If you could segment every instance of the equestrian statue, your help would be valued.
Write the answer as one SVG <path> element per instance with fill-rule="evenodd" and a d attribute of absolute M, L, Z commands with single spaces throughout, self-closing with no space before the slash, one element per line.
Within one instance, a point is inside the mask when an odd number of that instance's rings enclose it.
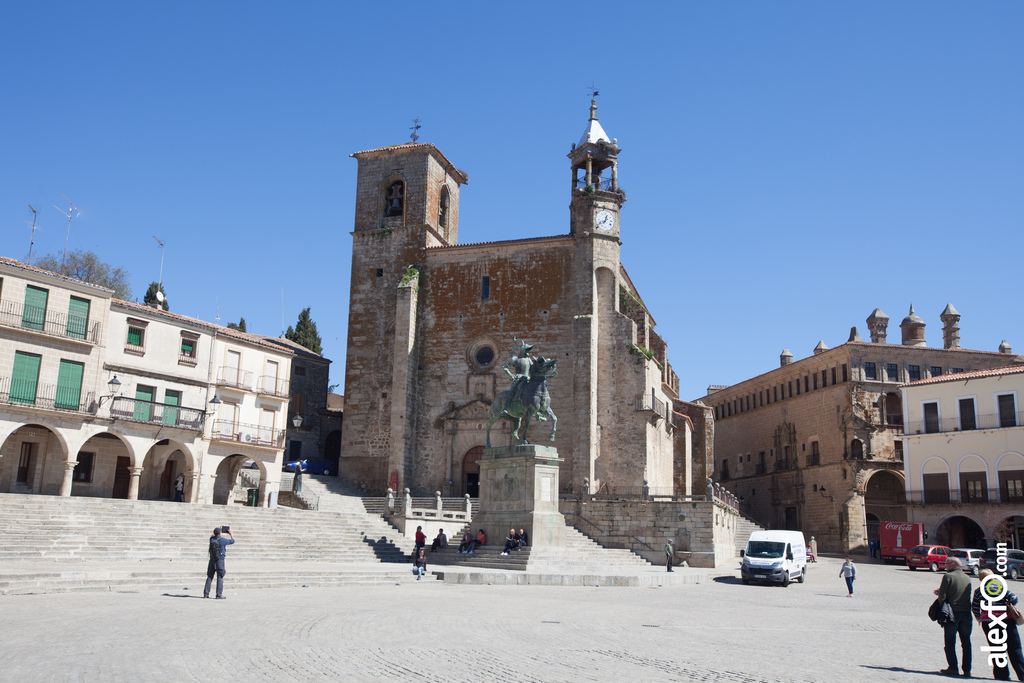
<path fill-rule="evenodd" d="M 513 424 L 512 435 L 519 444 L 529 444 L 527 434 L 532 417 L 541 422 L 551 418 L 552 426 L 548 441 L 554 441 L 557 423 L 557 419 L 550 407 L 550 397 L 547 387 L 546 380 L 557 376 L 556 359 L 546 359 L 542 356 L 532 357 L 528 353 L 533 347 L 520 338 L 514 338 L 518 345 L 513 349 L 510 360 L 502 367 L 513 383 L 510 389 L 499 393 L 489 408 L 487 426 L 487 447 L 491 448 L 490 437 L 491 426 L 500 419 L 507 417 Z M 522 425 L 522 436 L 518 435 Z"/>

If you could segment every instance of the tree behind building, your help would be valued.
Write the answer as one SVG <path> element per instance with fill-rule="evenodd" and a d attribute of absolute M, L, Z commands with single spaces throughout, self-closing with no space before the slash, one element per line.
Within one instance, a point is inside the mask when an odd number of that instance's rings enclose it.
<path fill-rule="evenodd" d="M 62 268 L 62 259 L 60 255 L 49 254 L 37 260 L 34 266 L 95 285 L 113 290 L 113 297 L 124 300 L 130 299 L 131 289 L 129 282 L 130 275 L 126 270 L 120 267 L 114 267 L 104 262 L 92 251 L 84 251 L 79 249 L 68 252 Z"/>
<path fill-rule="evenodd" d="M 151 282 L 144 297 L 144 302 L 147 306 L 151 306 L 161 308 L 164 310 L 169 310 L 169 305 L 167 301 L 165 293 L 161 284 L 156 282 Z M 164 294 L 163 301 L 159 301 L 156 295 L 158 291 L 162 294 Z"/>
<path fill-rule="evenodd" d="M 322 355 L 322 341 L 316 327 L 316 323 L 310 317 L 310 307 L 307 307 L 300 312 L 297 323 L 294 329 L 289 325 L 285 334 L 285 338 L 301 345 L 307 349 L 319 355 Z"/>

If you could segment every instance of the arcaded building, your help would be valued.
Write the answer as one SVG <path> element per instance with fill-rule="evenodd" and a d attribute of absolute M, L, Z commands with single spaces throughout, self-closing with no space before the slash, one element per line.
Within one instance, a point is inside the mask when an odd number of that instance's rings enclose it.
<path fill-rule="evenodd" d="M 962 349 L 959 342 L 959 313 L 949 304 L 940 316 L 943 324 L 943 348 L 927 347 L 924 321 L 911 310 L 900 325 L 902 344 L 887 343 L 888 315 L 876 308 L 867 319 L 871 342 L 864 341 L 854 327 L 848 342 L 830 349 L 821 341 L 810 356 L 795 361 L 789 350 L 783 350 L 778 368 L 729 387 L 711 387 L 702 402 L 714 409 L 715 478 L 743 500 L 742 509 L 765 527 L 801 530 L 809 538 L 813 535 L 824 552 L 843 552 L 865 548 L 880 521 L 907 521 L 903 442 L 905 412 L 899 386 L 908 382 L 1024 362 L 1024 358 L 1010 353 L 1005 343 L 993 352 Z"/>
<path fill-rule="evenodd" d="M 669 363 L 666 344 L 654 330 L 655 322 L 620 261 L 620 238 L 630 238 L 620 223 L 626 195 L 619 185 L 617 142 L 604 134 L 593 105 L 584 134 L 568 155 L 572 175 L 568 232 L 527 239 L 459 244 L 459 197 L 469 179 L 435 145 L 415 142 L 354 153 L 359 165 L 353 246 L 345 390 L 345 428 L 342 435 L 341 475 L 375 493 L 409 487 L 415 494 L 476 495 L 488 407 L 510 383 L 502 370 L 519 338 L 535 345 L 533 354 L 558 359 L 558 375 L 549 385 L 557 426 L 553 443 L 563 460 L 560 482 L 563 491 L 592 491 L 625 492 L 689 490 L 695 479 L 702 485 L 708 464 L 690 461 L 694 423 L 711 425 L 700 407 L 677 401 L 678 381 Z M 546 445 L 555 423 L 533 422 L 528 439 Z M 508 428 L 500 421 L 491 433 L 493 446 L 511 443 Z"/>

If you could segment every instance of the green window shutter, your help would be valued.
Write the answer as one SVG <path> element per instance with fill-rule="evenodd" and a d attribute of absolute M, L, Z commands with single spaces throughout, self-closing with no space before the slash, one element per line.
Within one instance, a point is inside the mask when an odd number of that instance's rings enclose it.
<path fill-rule="evenodd" d="M 80 406 L 81 390 L 84 368 L 83 364 L 69 361 L 61 360 L 59 370 L 55 400 L 55 407 L 61 409 L 78 410 Z"/>
<path fill-rule="evenodd" d="M 44 326 L 48 295 L 48 290 L 27 285 L 26 289 L 22 321 L 22 326 L 30 329 L 43 330 Z"/>
<path fill-rule="evenodd" d="M 142 342 L 142 329 L 134 327 L 128 327 L 127 343 L 128 345 L 141 346 Z"/>
<path fill-rule="evenodd" d="M 15 356 L 9 397 L 12 402 L 31 404 L 35 403 L 39 371 L 41 362 L 41 356 L 16 351 Z"/>
<path fill-rule="evenodd" d="M 177 419 L 178 411 L 176 406 L 180 406 L 180 399 L 181 395 L 179 391 L 165 390 L 164 405 L 162 419 L 162 423 L 168 425 L 173 425 L 177 424 Z"/>
<path fill-rule="evenodd" d="M 147 402 L 152 402 L 154 398 L 154 387 L 139 385 L 136 390 L 136 400 L 133 419 L 147 422 L 151 420 L 152 410 L 152 404 Z"/>
<path fill-rule="evenodd" d="M 86 336 L 90 307 L 90 303 L 88 300 L 75 297 L 71 297 L 70 302 L 66 330 L 66 336 L 85 340 Z"/>
<path fill-rule="evenodd" d="M 183 338 L 181 342 L 181 356 L 189 358 L 195 358 L 195 340 Z"/>

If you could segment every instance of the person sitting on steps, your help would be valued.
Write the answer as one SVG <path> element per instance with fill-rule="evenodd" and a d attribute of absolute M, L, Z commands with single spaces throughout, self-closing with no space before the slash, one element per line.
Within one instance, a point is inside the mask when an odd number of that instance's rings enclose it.
<path fill-rule="evenodd" d="M 480 529 L 475 539 L 471 541 L 468 547 L 468 554 L 475 554 L 475 549 L 486 544 L 486 534 L 483 529 Z"/>
<path fill-rule="evenodd" d="M 518 542 L 516 550 L 520 550 L 524 547 L 528 545 L 528 537 L 527 533 L 524 528 L 521 528 L 517 536 L 517 542 Z"/>
<path fill-rule="evenodd" d="M 517 535 L 513 527 L 509 532 L 509 533 L 505 540 L 505 545 L 503 551 L 501 554 L 502 556 L 509 555 L 510 551 L 516 548 L 517 544 Z"/>
<path fill-rule="evenodd" d="M 448 547 L 448 542 L 447 537 L 444 533 L 443 529 L 439 529 L 439 532 L 433 541 L 432 540 L 431 552 L 436 552 L 440 548 L 442 549 Z"/>
<path fill-rule="evenodd" d="M 421 549 L 414 561 L 414 572 L 417 576 L 417 580 L 420 580 L 427 569 L 427 562 L 425 556 L 426 551 Z"/>
<path fill-rule="evenodd" d="M 460 555 L 467 552 L 472 542 L 472 538 L 468 530 L 463 533 L 463 534 L 458 551 Z"/>

